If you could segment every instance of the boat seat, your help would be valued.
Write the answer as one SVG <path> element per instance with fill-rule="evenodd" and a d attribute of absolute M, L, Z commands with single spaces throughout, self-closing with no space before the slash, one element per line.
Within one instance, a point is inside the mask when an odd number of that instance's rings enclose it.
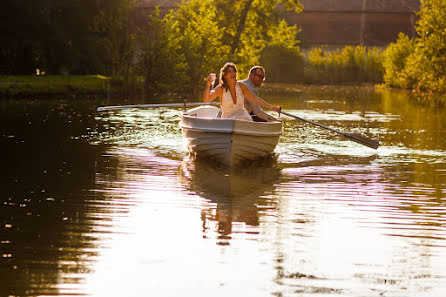
<path fill-rule="evenodd" d="M 218 114 L 220 109 L 214 106 L 209 106 L 200 106 L 189 110 L 184 114 L 195 117 L 210 117 L 214 118 L 217 117 Z"/>

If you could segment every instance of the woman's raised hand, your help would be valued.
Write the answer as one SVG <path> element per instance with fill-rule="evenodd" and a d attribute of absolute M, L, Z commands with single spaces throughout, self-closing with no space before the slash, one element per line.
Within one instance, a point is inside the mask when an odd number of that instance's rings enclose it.
<path fill-rule="evenodd" d="M 214 84 L 216 79 L 216 74 L 214 73 L 210 73 L 207 78 L 207 85 L 209 86 Z"/>

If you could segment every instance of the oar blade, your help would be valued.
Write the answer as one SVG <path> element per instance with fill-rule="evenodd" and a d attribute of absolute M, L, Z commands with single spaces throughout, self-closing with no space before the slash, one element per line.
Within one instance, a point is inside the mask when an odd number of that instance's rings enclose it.
<path fill-rule="evenodd" d="M 379 141 L 357 134 L 353 133 L 345 133 L 345 132 L 341 134 L 343 135 L 351 140 L 363 145 L 367 146 L 371 148 L 376 149 L 379 147 Z"/>

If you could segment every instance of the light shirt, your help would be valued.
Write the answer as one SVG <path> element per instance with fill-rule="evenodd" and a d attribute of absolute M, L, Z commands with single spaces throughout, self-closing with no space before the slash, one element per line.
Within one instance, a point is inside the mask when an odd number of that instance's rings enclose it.
<path fill-rule="evenodd" d="M 258 117 L 269 122 L 277 120 L 276 118 L 267 113 L 257 104 L 246 99 L 245 102 L 245 108 L 249 113 L 253 113 Z M 246 79 L 239 82 L 243 83 L 246 87 L 247 86 L 250 91 L 259 98 L 259 91 L 258 89 L 249 78 Z"/>
<path fill-rule="evenodd" d="M 248 78 L 247 79 L 240 81 L 244 84 L 245 84 L 252 93 L 259 97 L 259 92 L 258 88 L 254 86 L 253 82 Z"/>

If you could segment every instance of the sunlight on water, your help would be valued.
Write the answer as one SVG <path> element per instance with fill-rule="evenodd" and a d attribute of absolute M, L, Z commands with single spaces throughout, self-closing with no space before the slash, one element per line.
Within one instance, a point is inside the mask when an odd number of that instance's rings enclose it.
<path fill-rule="evenodd" d="M 292 114 L 344 131 L 357 133 L 381 141 L 377 150 L 360 145 L 332 132 L 284 116 L 284 132 L 273 156 L 232 171 L 190 159 L 183 143 L 178 120 L 181 109 L 140 109 L 94 114 L 91 107 L 79 110 L 66 104 L 52 108 L 35 106 L 17 106 L 14 112 L 3 110 L 0 139 L 6 159 L 0 172 L 3 190 L 0 248 L 1 265 L 0 295 L 11 296 L 268 296 L 372 296 L 413 297 L 443 296 L 446 292 L 446 120 L 444 111 L 423 111 L 406 99 L 402 110 L 401 97 L 369 91 L 334 92 L 310 91 L 270 97 Z"/>
<path fill-rule="evenodd" d="M 156 291 L 158 296 L 170 296 L 178 292 L 170 283 L 178 284 L 184 296 L 226 296 L 231 295 L 254 296 L 334 295 L 339 296 L 423 296 L 446 291 L 444 280 L 446 236 L 443 205 L 444 191 L 439 189 L 446 182 L 444 150 L 408 148 L 401 139 L 394 143 L 382 138 L 379 150 L 364 147 L 325 130 L 294 120 L 285 119 L 284 134 L 271 162 L 237 172 L 223 172 L 203 164 L 196 164 L 187 159 L 185 148 L 181 146 L 177 121 L 180 110 L 164 111 L 135 111 L 108 115 L 108 121 L 120 123 L 120 132 L 111 135 L 103 134 L 101 140 L 120 145 L 137 145 L 130 149 L 120 148 L 110 152 L 110 157 L 119 159 L 120 180 L 116 186 L 113 182 L 105 192 L 117 197 L 134 203 L 114 227 L 120 234 L 113 237 L 95 264 L 94 273 L 87 286 L 94 297 L 127 294 L 139 295 L 147 291 Z M 328 108 L 311 110 L 289 109 L 295 115 L 373 138 L 388 137 L 401 133 L 381 125 L 401 122 L 404 115 L 375 111 L 344 111 Z M 415 164 L 438 165 L 438 182 L 428 185 L 420 178 L 410 181 L 417 171 Z M 126 138 L 130 132 L 126 127 L 131 127 L 131 139 Z M 119 282 L 129 285 L 123 288 Z"/>

